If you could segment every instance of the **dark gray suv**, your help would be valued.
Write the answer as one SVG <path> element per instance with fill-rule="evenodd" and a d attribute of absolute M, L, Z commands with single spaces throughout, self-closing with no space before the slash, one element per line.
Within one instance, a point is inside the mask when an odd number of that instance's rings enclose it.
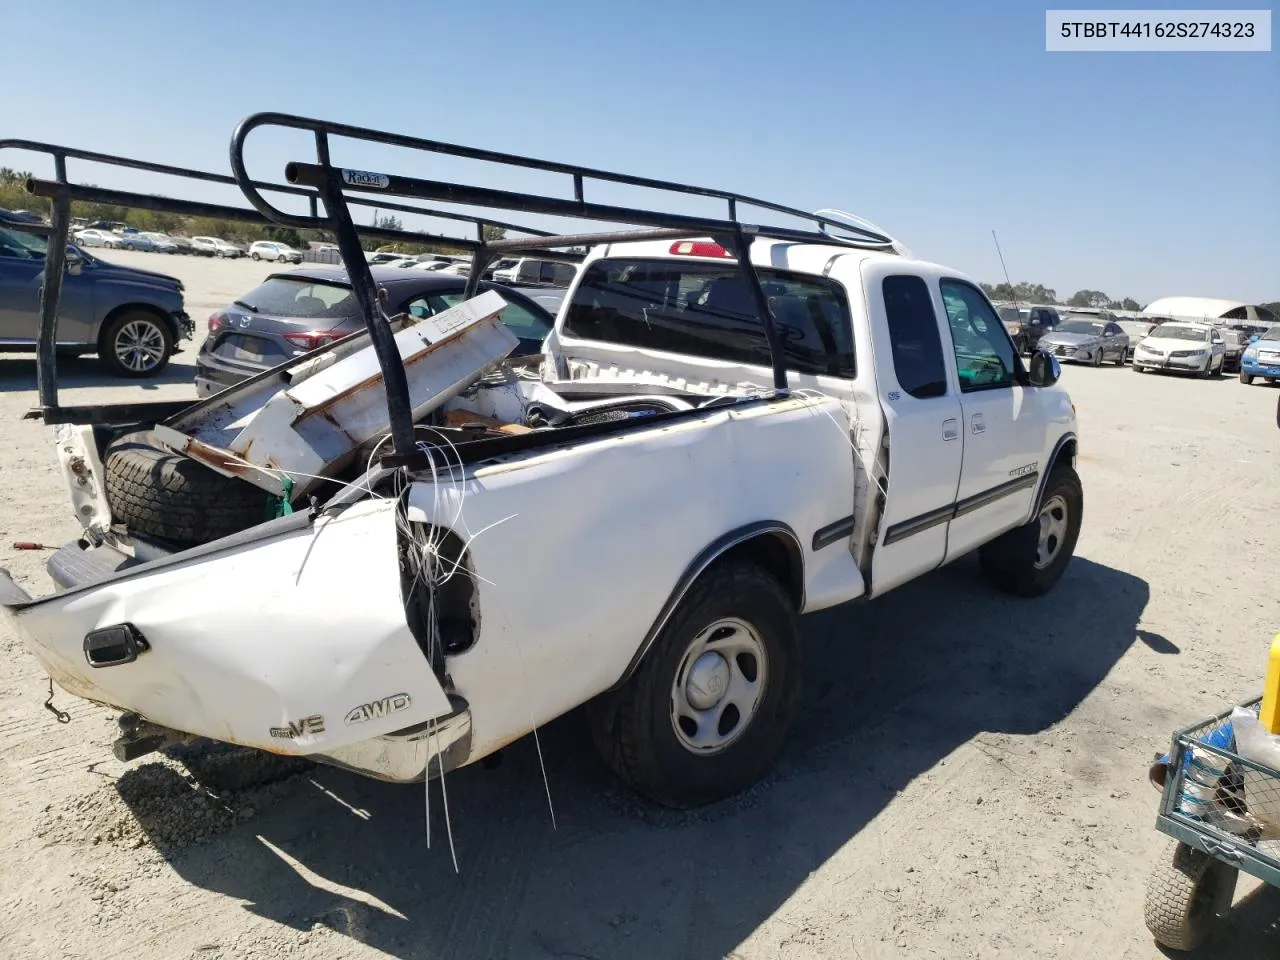
<path fill-rule="evenodd" d="M 198 353 L 196 383 L 198 396 L 205 396 L 363 328 L 363 321 L 344 267 L 319 265 L 269 275 L 260 285 L 209 316 L 207 336 Z M 391 316 L 404 313 L 427 318 L 461 301 L 468 281 L 463 276 L 376 266 L 370 269 L 376 284 L 387 294 L 386 313 Z M 479 290 L 496 290 L 509 302 L 500 318 L 521 341 L 514 355 L 536 354 L 554 323 L 554 314 L 518 288 L 483 280 Z"/>
<path fill-rule="evenodd" d="M 111 264 L 69 244 L 60 302 L 57 335 L 58 352 L 69 356 L 96 352 L 108 368 L 118 376 L 139 378 L 157 375 L 166 365 L 180 340 L 192 336 L 193 325 L 184 308 L 183 286 L 179 280 L 165 275 Z M 22 352 L 35 350 L 46 249 L 45 228 L 0 215 L 0 352 Z"/>

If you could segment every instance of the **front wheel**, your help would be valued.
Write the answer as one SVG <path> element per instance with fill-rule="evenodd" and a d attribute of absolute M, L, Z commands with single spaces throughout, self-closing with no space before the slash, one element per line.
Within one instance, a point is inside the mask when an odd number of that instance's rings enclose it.
<path fill-rule="evenodd" d="M 1000 590 L 1017 596 L 1034 597 L 1046 593 L 1062 576 L 1073 555 L 1082 523 L 1083 493 L 1079 478 L 1072 466 L 1056 466 L 1049 476 L 1039 502 L 1036 516 L 1028 523 L 1006 533 L 981 547 L 979 553 L 982 569 L 989 581 Z"/>
<path fill-rule="evenodd" d="M 110 322 L 101 335 L 99 356 L 116 376 L 132 378 L 144 378 L 156 375 L 166 366 L 174 350 L 174 336 L 168 324 L 157 316 L 142 310 L 132 310 L 123 313 Z"/>
<path fill-rule="evenodd" d="M 1092 366 L 1097 367 L 1101 366 L 1103 358 L 1103 350 L 1100 346 L 1092 355 L 1090 361 Z"/>
<path fill-rule="evenodd" d="M 1238 870 L 1180 842 L 1167 845 L 1159 863 L 1149 876 L 1144 903 L 1144 920 L 1152 936 L 1160 945 L 1172 950 L 1187 951 L 1196 949 L 1208 938 L 1215 920 L 1230 908 L 1238 876 Z"/>
<path fill-rule="evenodd" d="M 261 258 L 259 254 L 256 252 L 251 255 L 251 259 L 258 262 Z"/>
<path fill-rule="evenodd" d="M 1253 383 L 1253 376 L 1242 371 L 1239 374 L 1239 379 L 1242 384 L 1249 385 Z"/>
<path fill-rule="evenodd" d="M 781 748 L 799 692 L 798 616 L 790 598 L 776 579 L 755 565 L 727 562 L 705 572 L 681 602 L 634 673 L 618 691 L 598 697 L 587 709 L 593 738 L 604 759 L 619 778 L 650 799 L 667 806 L 685 809 L 717 801 L 749 788 L 771 768 Z"/>

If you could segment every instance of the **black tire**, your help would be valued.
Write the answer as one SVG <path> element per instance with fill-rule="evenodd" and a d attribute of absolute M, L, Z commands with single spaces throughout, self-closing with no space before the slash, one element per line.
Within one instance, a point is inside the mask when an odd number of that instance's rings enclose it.
<path fill-rule="evenodd" d="M 105 472 L 107 498 L 114 518 L 133 532 L 186 544 L 205 543 L 248 528 L 267 519 L 272 499 L 266 492 L 242 480 L 225 477 L 190 458 L 163 449 L 150 431 L 124 435 L 110 444 L 106 451 Z"/>
<path fill-rule="evenodd" d="M 251 256 L 252 260 L 257 261 L 261 259 L 259 254 L 255 252 Z"/>
<path fill-rule="evenodd" d="M 753 785 L 771 768 L 781 748 L 794 711 L 800 687 L 798 617 L 791 600 L 777 580 L 759 567 L 743 563 L 724 563 L 705 572 L 680 603 L 635 672 L 620 689 L 590 702 L 587 712 L 593 739 L 605 762 L 621 780 L 646 797 L 671 808 L 686 809 L 722 800 Z M 764 646 L 765 688 L 761 701 L 740 735 L 716 753 L 699 755 L 681 743 L 672 714 L 673 688 L 691 642 L 702 631 L 722 618 L 735 618 L 751 626 Z"/>
<path fill-rule="evenodd" d="M 1200 371 L 1197 371 L 1197 378 L 1202 379 L 1211 379 L 1214 373 L 1213 359 L 1212 355 L 1208 360 L 1204 369 Z"/>
<path fill-rule="evenodd" d="M 1253 375 L 1242 372 L 1239 373 L 1239 379 L 1242 384 L 1249 385 L 1253 383 Z"/>
<path fill-rule="evenodd" d="M 1023 597 L 1037 597 L 1049 591 L 1062 576 L 1073 555 L 1080 531 L 1083 511 L 1083 490 L 1078 476 L 1071 466 L 1061 465 L 1055 467 L 1049 476 L 1037 507 L 1036 516 L 1029 522 L 982 546 L 979 551 L 981 567 L 988 580 L 997 588 L 1004 592 Z M 1056 499 L 1060 502 L 1065 522 L 1065 531 L 1056 544 L 1056 552 L 1045 567 L 1037 567 L 1041 512 Z"/>
<path fill-rule="evenodd" d="M 1126 349 L 1122 348 L 1119 351 L 1115 362 L 1117 366 L 1122 367 L 1126 365 L 1127 359 L 1127 354 Z"/>
<path fill-rule="evenodd" d="M 1191 951 L 1202 945 L 1212 931 L 1215 920 L 1230 908 L 1238 876 L 1238 870 L 1182 843 L 1167 844 L 1159 862 L 1148 878 L 1144 903 L 1144 921 L 1157 943 L 1172 950 Z"/>
<path fill-rule="evenodd" d="M 1104 348 L 1100 347 L 1091 355 L 1090 362 L 1092 366 L 1097 367 L 1101 366 L 1103 359 Z"/>
<path fill-rule="evenodd" d="M 147 310 L 135 309 L 124 311 L 112 319 L 102 330 L 99 340 L 99 357 L 115 376 L 129 378 L 149 378 L 157 375 L 165 368 L 174 351 L 175 343 L 173 331 L 169 323 Z M 140 369 L 130 366 L 119 356 L 120 338 L 128 331 L 138 331 L 141 327 L 153 332 L 149 342 L 157 343 L 161 355 L 148 365 Z"/>
<path fill-rule="evenodd" d="M 1146 368 L 1140 365 L 1135 361 L 1131 368 L 1135 373 L 1141 374 L 1146 372 Z"/>

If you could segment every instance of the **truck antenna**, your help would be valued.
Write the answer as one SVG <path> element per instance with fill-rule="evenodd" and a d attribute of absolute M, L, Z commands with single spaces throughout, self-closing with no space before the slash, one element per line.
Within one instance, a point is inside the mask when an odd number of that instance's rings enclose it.
<path fill-rule="evenodd" d="M 993 238 L 1006 280 L 1006 284 L 1009 289 L 1015 309 L 1018 308 L 1018 304 L 1016 292 L 1011 282 L 1007 268 L 998 241 L 995 230 L 991 230 Z"/>

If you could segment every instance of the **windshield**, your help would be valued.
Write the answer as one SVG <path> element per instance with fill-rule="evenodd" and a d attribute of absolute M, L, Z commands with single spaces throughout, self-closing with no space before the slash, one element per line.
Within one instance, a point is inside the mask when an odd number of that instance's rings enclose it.
<path fill-rule="evenodd" d="M 1142 337 L 1146 336 L 1152 324 L 1139 321 L 1120 321 L 1119 324 L 1122 329 L 1132 337 Z"/>
<path fill-rule="evenodd" d="M 1273 326 L 1260 336 L 1260 340 L 1271 341 L 1280 341 L 1280 326 Z"/>
<path fill-rule="evenodd" d="M 1029 314 L 1029 310 L 1022 310 L 1012 307 L 1002 307 L 999 310 L 1000 319 L 1007 325 L 1020 325 L 1025 322 Z"/>
<path fill-rule="evenodd" d="M 6 226 L 0 226 L 0 256 L 26 260 L 43 260 L 45 256 L 47 245 L 44 238 L 36 234 Z"/>
<path fill-rule="evenodd" d="M 237 299 L 237 303 L 257 313 L 283 317 L 315 319 L 341 319 L 360 315 L 351 288 L 345 285 L 326 283 L 304 278 L 271 277 L 257 287 Z"/>
<path fill-rule="evenodd" d="M 1100 334 L 1105 326 L 1102 322 L 1083 320 L 1071 320 L 1061 324 L 1058 328 L 1057 332 L 1063 333 L 1086 334 Z"/>
<path fill-rule="evenodd" d="M 1176 324 L 1165 323 L 1153 332 L 1152 336 L 1161 339 L 1183 340 L 1197 342 L 1203 342 L 1209 339 L 1209 332 L 1204 329 Z"/>

